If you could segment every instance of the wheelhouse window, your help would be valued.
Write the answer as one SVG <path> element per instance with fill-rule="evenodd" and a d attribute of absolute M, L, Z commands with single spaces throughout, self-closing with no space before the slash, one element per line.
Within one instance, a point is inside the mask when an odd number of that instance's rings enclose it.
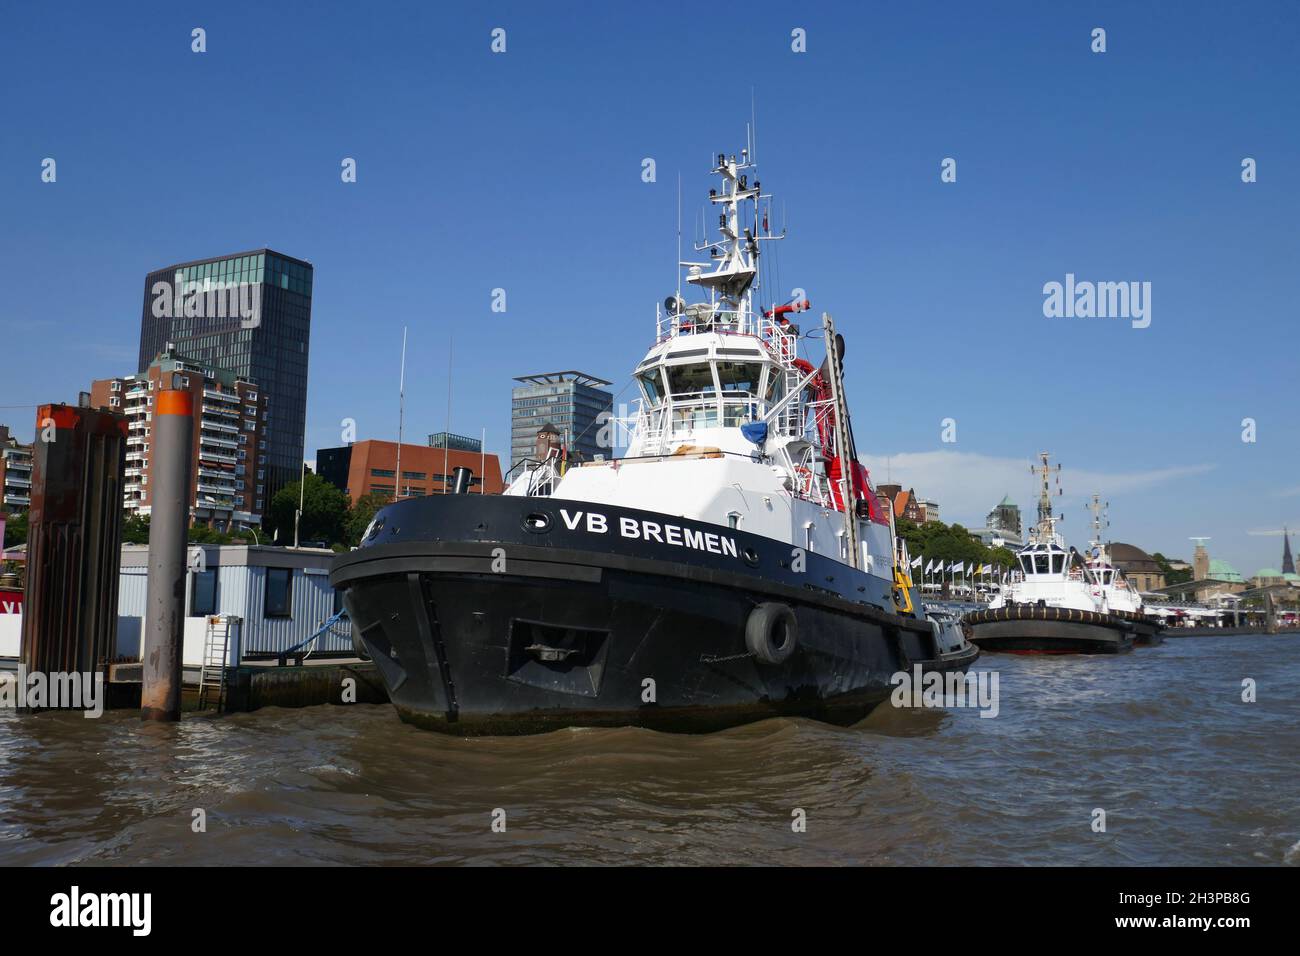
<path fill-rule="evenodd" d="M 760 392 L 760 383 L 762 372 L 762 365 L 758 363 L 726 362 L 718 362 L 718 379 L 724 394 L 737 393 L 758 396 Z"/>
<path fill-rule="evenodd" d="M 679 397 L 705 394 L 712 397 L 716 392 L 712 366 L 707 363 L 670 366 L 666 368 L 669 387 L 674 397 Z"/>
<path fill-rule="evenodd" d="M 641 373 L 638 377 L 645 400 L 650 407 L 657 407 L 662 403 L 663 397 L 662 382 L 658 368 Z"/>
<path fill-rule="evenodd" d="M 264 618 L 289 618 L 291 614 L 292 568 L 267 568 L 265 579 Z"/>

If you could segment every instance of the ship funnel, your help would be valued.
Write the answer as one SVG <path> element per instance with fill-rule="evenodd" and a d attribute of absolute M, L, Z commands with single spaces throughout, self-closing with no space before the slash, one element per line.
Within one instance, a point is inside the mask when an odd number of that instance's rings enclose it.
<path fill-rule="evenodd" d="M 454 477 L 453 494 L 459 495 L 468 493 L 470 487 L 472 476 L 472 470 L 464 466 L 457 466 L 454 470 Z"/>

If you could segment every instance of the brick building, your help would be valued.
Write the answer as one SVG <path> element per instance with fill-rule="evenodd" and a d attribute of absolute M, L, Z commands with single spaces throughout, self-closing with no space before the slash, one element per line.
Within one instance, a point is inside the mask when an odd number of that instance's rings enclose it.
<path fill-rule="evenodd" d="M 401 448 L 401 497 L 412 497 L 451 492 L 456 467 L 466 467 L 473 471 L 470 493 L 500 494 L 503 489 L 500 461 L 496 455 L 458 448 L 402 443 Z M 389 441 L 365 440 L 343 447 L 317 450 L 317 469 L 320 476 L 343 490 L 354 504 L 362 495 L 371 494 L 397 497 L 397 477 L 398 443 Z"/>

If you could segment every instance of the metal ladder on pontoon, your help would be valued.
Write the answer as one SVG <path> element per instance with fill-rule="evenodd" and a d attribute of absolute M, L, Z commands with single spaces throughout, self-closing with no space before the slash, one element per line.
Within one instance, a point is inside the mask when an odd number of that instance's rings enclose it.
<path fill-rule="evenodd" d="M 231 629 L 239 627 L 239 619 L 212 615 L 207 621 L 199 685 L 199 709 L 207 709 L 210 700 L 214 700 L 216 711 L 223 712 L 226 700 L 226 679 L 231 633 Z"/>

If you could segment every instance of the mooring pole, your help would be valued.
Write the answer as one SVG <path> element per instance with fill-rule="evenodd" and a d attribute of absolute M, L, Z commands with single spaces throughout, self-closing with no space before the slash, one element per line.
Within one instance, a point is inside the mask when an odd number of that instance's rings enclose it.
<path fill-rule="evenodd" d="M 180 719 L 187 541 L 193 432 L 193 401 L 190 391 L 162 390 L 157 393 L 153 421 L 153 452 L 150 472 L 152 480 L 146 615 L 146 633 L 144 642 L 141 713 L 143 719 L 175 721 Z"/>

